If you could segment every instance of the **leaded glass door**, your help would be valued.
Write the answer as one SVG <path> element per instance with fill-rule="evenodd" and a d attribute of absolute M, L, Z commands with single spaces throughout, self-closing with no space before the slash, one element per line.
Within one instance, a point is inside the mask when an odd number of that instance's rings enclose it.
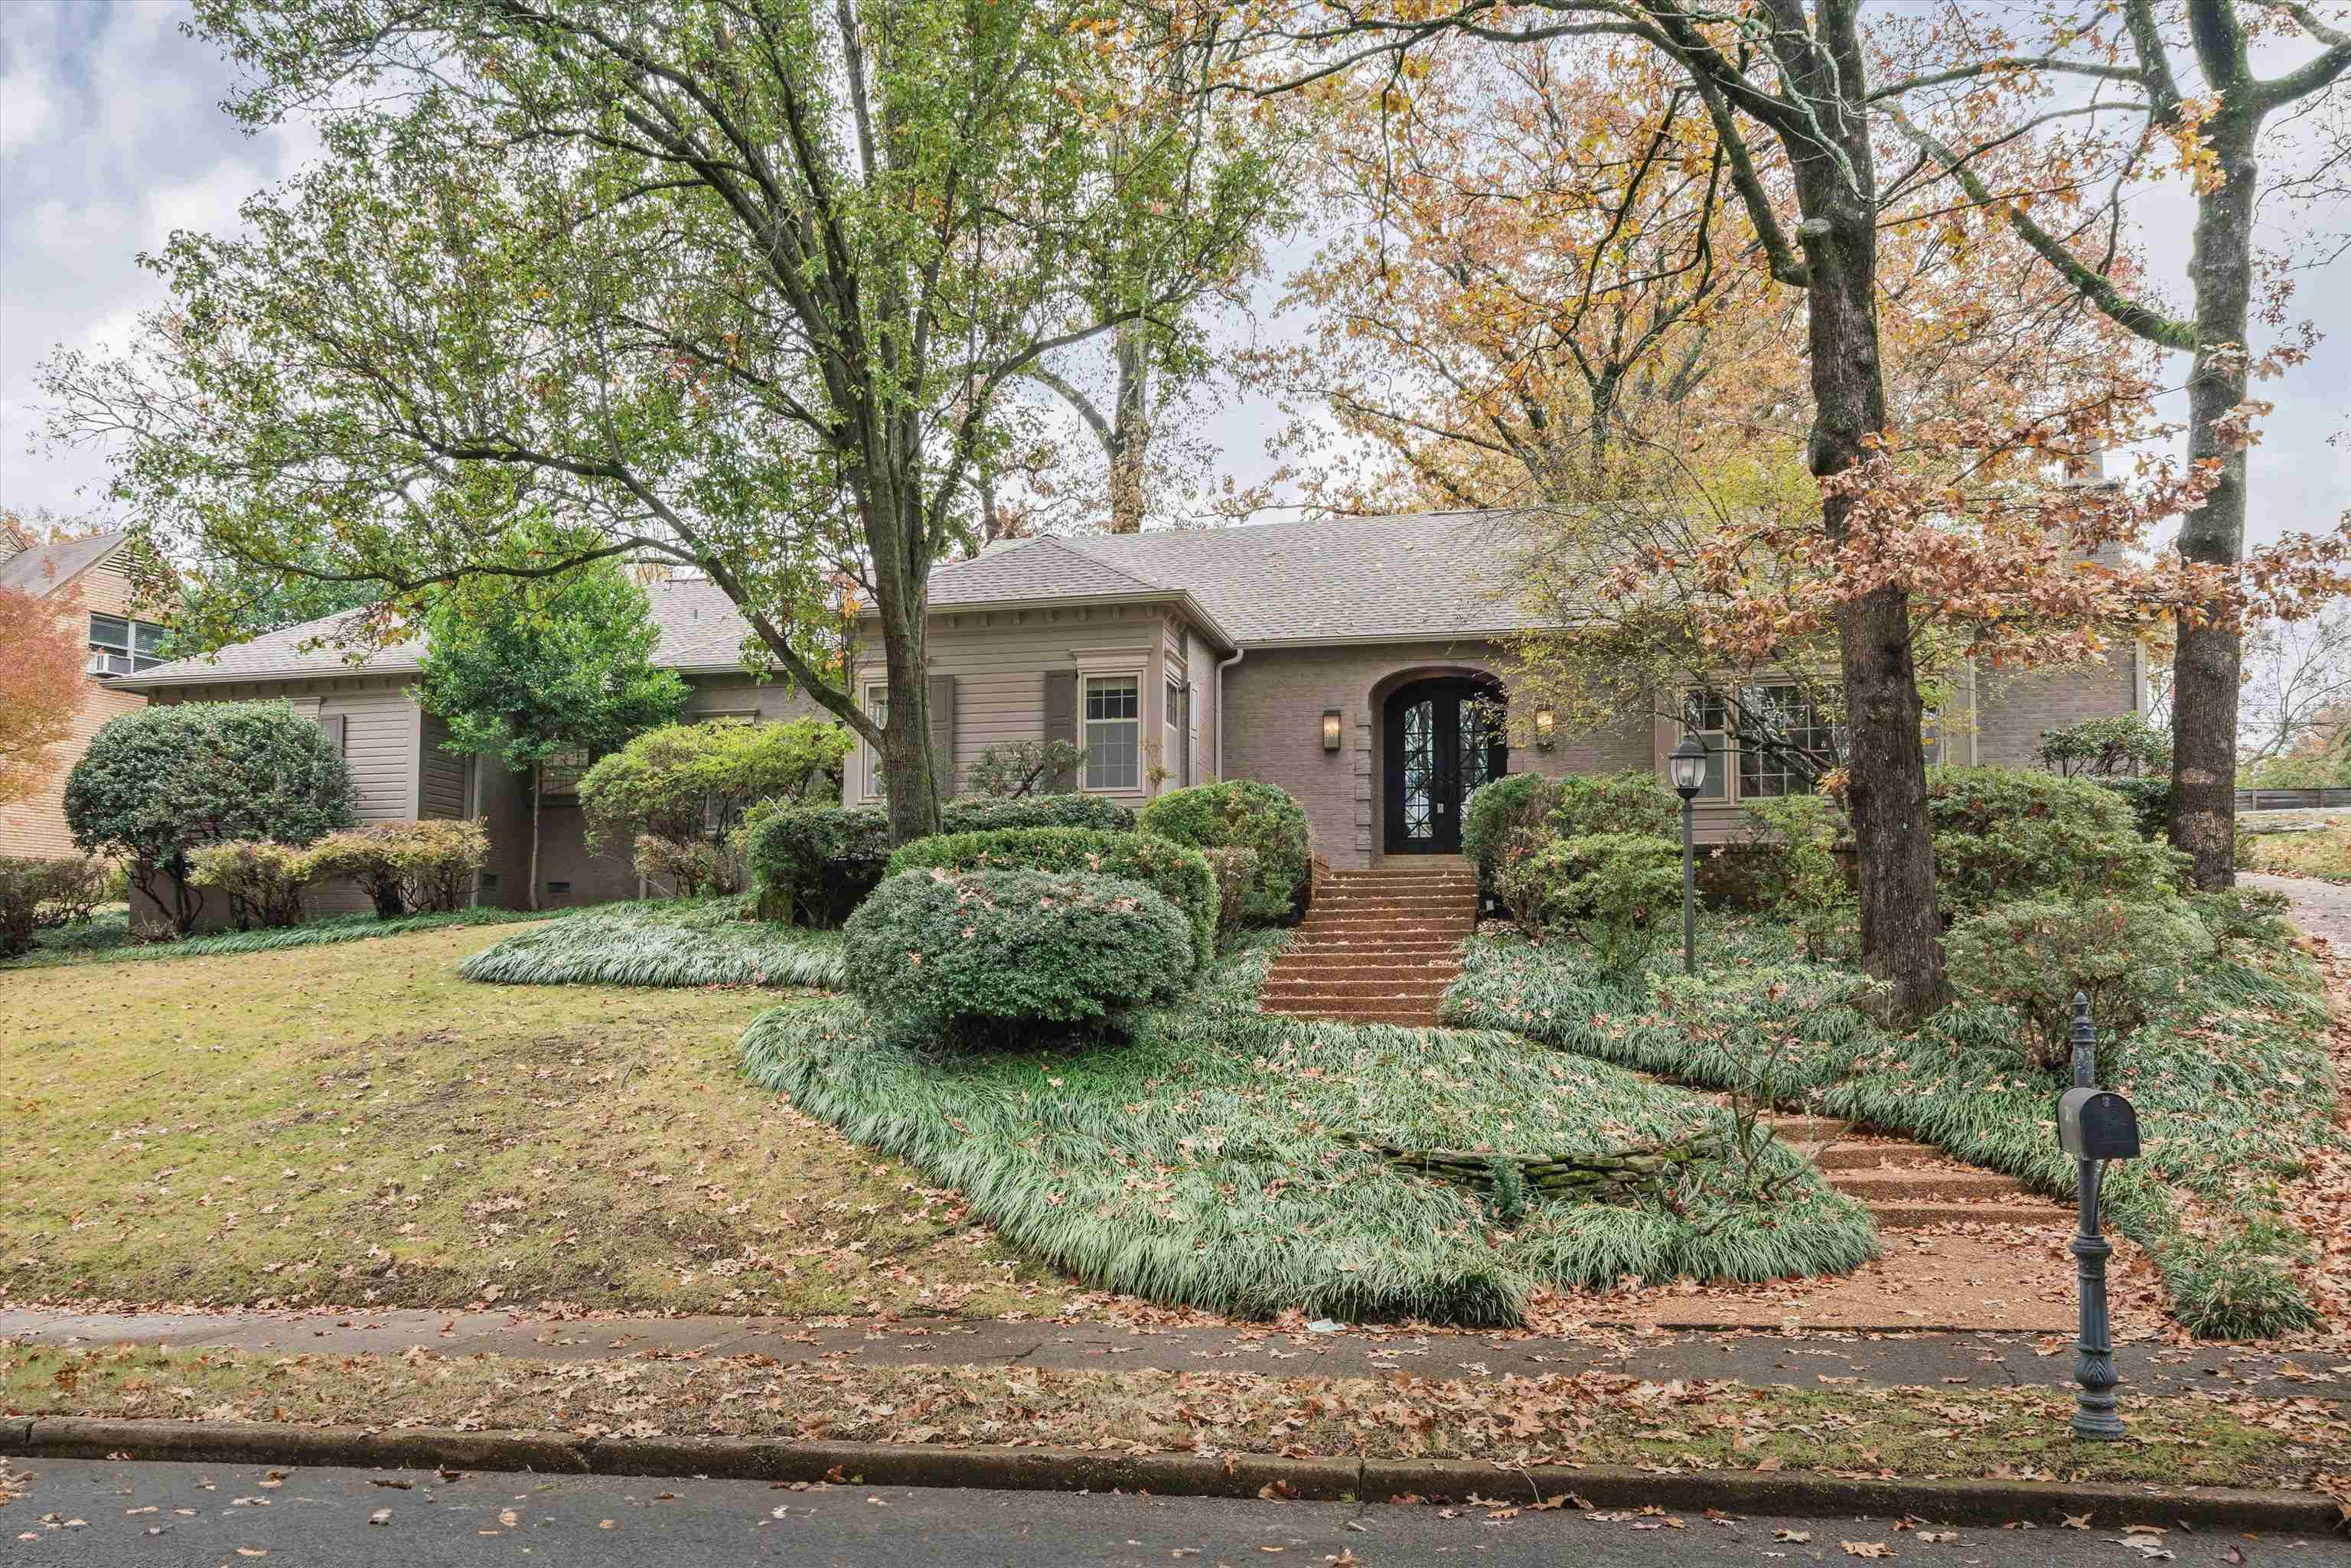
<path fill-rule="evenodd" d="M 1385 851 L 1392 853 L 1458 853 L 1460 847 L 1460 809 L 1470 790 L 1507 771 L 1507 748 L 1500 720 L 1499 691 L 1464 677 L 1445 677 L 1409 684 L 1390 696 L 1384 707 L 1385 747 Z"/>

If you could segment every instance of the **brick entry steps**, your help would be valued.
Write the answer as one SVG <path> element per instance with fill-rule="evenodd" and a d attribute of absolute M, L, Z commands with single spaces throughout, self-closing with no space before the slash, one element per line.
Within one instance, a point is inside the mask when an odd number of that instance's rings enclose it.
<path fill-rule="evenodd" d="M 1458 946 L 1475 927 L 1477 899 L 1475 874 L 1458 859 L 1435 859 L 1331 874 L 1320 890 L 1291 948 L 1275 960 L 1259 1004 L 1262 1012 L 1354 1022 L 1434 1027 L 1438 1001 L 1459 970 Z"/>
<path fill-rule="evenodd" d="M 1844 1122 L 1813 1117 L 1777 1115 L 1766 1118 L 1776 1136 L 1819 1166 L 1828 1185 L 1868 1207 L 1881 1231 L 1923 1229 L 1951 1223 L 2031 1228 L 2071 1223 L 2071 1208 L 2028 1189 L 2016 1178 L 1959 1162 L 1932 1145 L 1854 1132 Z"/>

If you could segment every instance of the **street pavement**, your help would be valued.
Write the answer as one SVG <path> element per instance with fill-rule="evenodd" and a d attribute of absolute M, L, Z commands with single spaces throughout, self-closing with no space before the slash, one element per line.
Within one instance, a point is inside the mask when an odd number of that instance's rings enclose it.
<path fill-rule="evenodd" d="M 54 1343 L 141 1343 L 285 1353 L 397 1354 L 418 1344 L 443 1355 L 490 1354 L 569 1361 L 645 1354 L 767 1355 L 780 1364 L 1021 1364 L 1060 1369 L 1243 1372 L 1286 1377 L 1384 1377 L 1401 1370 L 1429 1378 L 1534 1376 L 1605 1369 L 1648 1379 L 1729 1378 L 1753 1385 L 1819 1386 L 1825 1383 L 1991 1387 L 2066 1384 L 2072 1373 L 2071 1336 L 1996 1333 L 1926 1333 L 1588 1331 L 1579 1337 L 1381 1331 L 1354 1326 L 1329 1334 L 1258 1327 L 1127 1327 L 1090 1323 L 946 1320 L 822 1325 L 767 1317 L 549 1320 L 517 1313 L 392 1311 L 333 1313 L 98 1313 L 0 1308 L 0 1335 Z M 2152 1343 L 2118 1346 L 2116 1361 L 2127 1396 L 2227 1391 L 2272 1397 L 2351 1398 L 2351 1344 L 2338 1342 L 2282 1350 Z"/>
<path fill-rule="evenodd" d="M 2118 1568 L 2146 1561 L 2351 1568 L 2351 1542 L 2181 1531 L 2137 1537 L 2168 1559 L 2130 1545 L 2124 1526 L 2170 1521 L 2092 1517 L 2085 1530 L 1960 1528 L 1945 1540 L 1930 1522 L 1899 1531 L 1886 1519 L 1798 1520 L 1554 1511 L 1493 1518 L 1490 1510 L 871 1488 L 851 1485 L 793 1490 L 766 1483 L 345 1469 L 276 1470 L 238 1466 L 34 1459 L 19 1462 L 0 1490 L 24 1489 L 0 1511 L 0 1564 L 60 1563 L 87 1568 L 475 1568 L 549 1563 L 570 1568 L 716 1568 L 764 1563 L 803 1568 L 1241 1568 L 1247 1564 L 1475 1564 L 1658 1568 L 1698 1563 L 1802 1564 L 1876 1559 L 1844 1546 L 1883 1547 L 1896 1562 L 2008 1568 Z"/>

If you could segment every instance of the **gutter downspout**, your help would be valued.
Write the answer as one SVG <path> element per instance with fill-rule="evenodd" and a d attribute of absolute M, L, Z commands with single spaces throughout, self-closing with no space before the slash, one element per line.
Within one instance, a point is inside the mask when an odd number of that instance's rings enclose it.
<path fill-rule="evenodd" d="M 1240 662 L 1245 656 L 1247 649 L 1237 646 L 1235 653 L 1228 659 L 1221 661 L 1215 666 L 1217 681 L 1214 706 L 1216 728 L 1215 747 L 1216 775 L 1219 783 L 1226 779 L 1225 763 L 1226 725 L 1225 718 L 1225 672 Z"/>

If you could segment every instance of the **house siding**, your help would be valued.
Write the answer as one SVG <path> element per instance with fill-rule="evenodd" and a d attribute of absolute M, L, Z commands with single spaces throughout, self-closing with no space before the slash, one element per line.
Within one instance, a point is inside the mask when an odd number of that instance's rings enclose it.
<path fill-rule="evenodd" d="M 1086 670 L 1109 664 L 1136 669 L 1142 677 L 1142 736 L 1146 744 L 1163 733 L 1170 622 L 1167 612 L 1158 609 L 1080 607 L 1068 610 L 1005 611 L 935 616 L 928 637 L 929 674 L 952 676 L 956 683 L 954 740 L 955 793 L 967 788 L 970 768 L 982 751 L 992 745 L 1044 738 L 1045 731 L 1045 675 L 1048 671 Z M 853 756 L 844 783 L 844 800 L 851 804 L 875 804 L 877 798 L 862 792 L 863 771 Z M 1170 786 L 1146 778 L 1141 790 L 1119 797 L 1139 802 Z M 883 679 L 882 663 L 870 660 L 860 668 L 859 686 Z M 1172 629 L 1180 647 L 1186 628 Z M 1159 747 L 1146 751 L 1146 764 Z"/>
<path fill-rule="evenodd" d="M 420 819 L 452 819 L 465 816 L 469 758 L 445 748 L 452 734 L 446 722 L 436 715 L 421 714 L 419 777 L 416 816 Z"/>
<path fill-rule="evenodd" d="M 2043 731 L 2088 719 L 2145 710 L 2143 663 L 2135 647 L 2119 651 L 2109 662 L 2021 672 L 1981 669 L 1975 673 L 1972 726 L 1952 748 L 1970 760 L 1985 765 L 2037 768 Z"/>

